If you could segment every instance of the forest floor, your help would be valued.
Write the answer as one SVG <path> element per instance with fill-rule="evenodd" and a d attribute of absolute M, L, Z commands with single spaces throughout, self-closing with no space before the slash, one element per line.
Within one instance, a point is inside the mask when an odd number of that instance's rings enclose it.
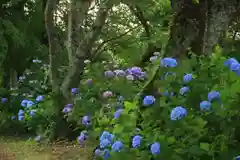
<path fill-rule="evenodd" d="M 26 140 L 22 138 L 10 137 L 0 137 L 0 160 L 91 160 L 92 151 L 93 151 L 92 145 L 88 144 L 87 143 L 85 147 L 80 147 L 79 145 L 67 142 L 57 142 L 59 143 L 49 145 L 39 144 L 34 141 L 30 140 Z"/>

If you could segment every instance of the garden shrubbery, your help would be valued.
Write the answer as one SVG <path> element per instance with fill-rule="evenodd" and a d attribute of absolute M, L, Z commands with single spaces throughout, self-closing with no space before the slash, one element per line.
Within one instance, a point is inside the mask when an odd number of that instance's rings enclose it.
<path fill-rule="evenodd" d="M 156 54 L 150 58 L 150 64 L 146 69 L 133 66 L 127 66 L 123 68 L 106 63 L 87 63 L 80 87 L 72 88 L 73 103 L 62 106 L 65 118 L 70 125 L 73 121 L 77 124 L 74 129 L 81 131 L 76 139 L 80 145 L 84 145 L 85 141 L 98 138 L 99 142 L 94 152 L 95 157 L 114 159 L 137 159 L 141 160 L 152 159 L 178 160 L 195 159 L 222 160 L 235 158 L 239 153 L 240 126 L 238 122 L 240 113 L 239 105 L 240 99 L 240 65 L 237 60 L 233 58 L 227 59 L 217 54 L 210 57 L 193 57 L 189 59 L 176 59 L 168 57 L 163 58 Z M 36 140 L 41 142 L 42 138 L 47 139 L 51 131 L 51 124 L 55 123 L 50 118 L 54 111 L 52 97 L 44 79 L 47 73 L 47 65 L 43 65 L 41 61 L 34 61 L 33 69 L 19 78 L 18 87 L 9 91 L 9 94 L 2 95 L 1 106 L 1 132 L 15 132 L 22 131 L 36 134 Z M 158 93 L 149 91 L 145 92 L 148 83 Z"/>

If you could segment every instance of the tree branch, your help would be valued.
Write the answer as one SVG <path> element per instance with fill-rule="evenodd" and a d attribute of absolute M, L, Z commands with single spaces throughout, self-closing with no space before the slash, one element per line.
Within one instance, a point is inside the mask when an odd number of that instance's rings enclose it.
<path fill-rule="evenodd" d="M 147 37 L 149 38 L 151 37 L 150 26 L 147 21 L 145 17 L 144 16 L 143 12 L 142 11 L 137 5 L 133 6 L 129 5 L 130 10 L 131 10 L 136 17 L 140 22 L 144 29 Z"/>
<path fill-rule="evenodd" d="M 115 37 L 113 37 L 107 40 L 102 42 L 92 54 L 93 58 L 92 56 L 92 59 L 96 59 L 100 54 L 98 54 L 103 52 L 99 51 L 103 48 L 101 47 L 105 47 L 103 46 L 110 42 L 114 41 L 126 35 L 130 32 L 139 27 L 140 26 L 135 26 L 137 27 L 134 27 L 128 30 L 128 31 L 121 34 Z"/>

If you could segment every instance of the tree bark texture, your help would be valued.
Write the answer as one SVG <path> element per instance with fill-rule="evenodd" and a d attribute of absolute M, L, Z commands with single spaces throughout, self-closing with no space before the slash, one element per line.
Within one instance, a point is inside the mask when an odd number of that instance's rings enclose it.
<path fill-rule="evenodd" d="M 69 60 L 69 66 L 72 66 L 74 61 L 74 59 L 79 43 L 84 39 L 83 35 L 83 31 L 81 30 L 84 20 L 86 17 L 88 11 L 92 3 L 92 0 L 88 1 L 71 0 L 69 3 L 68 12 L 68 29 L 67 33 L 68 39 L 67 44 L 67 48 Z"/>
<path fill-rule="evenodd" d="M 48 36 L 49 47 L 49 51 L 50 73 L 50 77 L 52 88 L 52 93 L 54 112 L 52 116 L 53 117 L 50 117 L 51 121 L 49 125 L 51 126 L 52 130 L 50 137 L 53 140 L 60 136 L 61 134 L 65 134 L 68 130 L 68 126 L 63 114 L 62 111 L 63 106 L 68 102 L 64 98 L 60 89 L 60 81 L 59 72 L 58 70 L 60 66 L 60 64 L 59 60 L 61 55 L 57 48 L 57 42 L 58 44 L 56 33 L 54 21 L 53 14 L 55 10 L 58 0 L 47 0 L 47 2 L 45 10 L 45 25 Z"/>
<path fill-rule="evenodd" d="M 232 0 L 228 1 L 224 0 L 200 0 L 199 3 L 196 3 L 191 0 L 179 0 L 181 1 L 172 0 L 171 2 L 174 13 L 174 17 L 171 28 L 170 37 L 168 44 L 166 48 L 166 54 L 169 55 L 178 57 L 186 54 L 189 48 L 190 49 L 197 54 L 211 54 L 213 48 L 218 42 L 221 34 L 227 30 L 232 17 L 239 7 L 239 3 L 238 0 Z"/>
<path fill-rule="evenodd" d="M 45 12 L 45 25 L 48 36 L 49 48 L 49 53 L 50 71 L 50 79 L 52 87 L 52 91 L 57 94 L 59 93 L 59 89 L 60 83 L 59 74 L 58 70 L 60 66 L 59 60 L 60 54 L 57 49 L 57 42 L 58 44 L 56 33 L 53 15 L 56 8 L 56 6 L 58 2 L 57 0 L 48 0 L 46 5 Z"/>
<path fill-rule="evenodd" d="M 84 36 L 84 41 L 78 42 L 75 54 L 72 54 L 72 64 L 69 68 L 68 73 L 63 82 L 61 86 L 61 90 L 63 94 L 66 99 L 70 100 L 71 95 L 70 92 L 71 88 L 76 87 L 79 85 L 84 69 L 85 66 L 84 61 L 92 56 L 91 54 L 94 46 L 95 41 L 97 40 L 105 23 L 108 13 L 109 10 L 112 6 L 113 5 L 105 4 L 104 3 L 100 5 L 100 8 L 98 12 L 91 31 L 85 38 Z"/>

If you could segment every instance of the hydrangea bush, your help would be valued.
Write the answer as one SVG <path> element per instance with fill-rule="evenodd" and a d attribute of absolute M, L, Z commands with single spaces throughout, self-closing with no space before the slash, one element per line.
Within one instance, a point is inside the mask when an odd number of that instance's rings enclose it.
<path fill-rule="evenodd" d="M 210 160 L 215 159 L 238 159 L 237 155 L 240 151 L 238 147 L 240 138 L 240 126 L 238 122 L 239 117 L 240 81 L 240 63 L 234 58 L 226 59 L 217 55 L 206 58 L 204 57 L 200 58 L 192 57 L 191 60 L 180 60 L 169 57 L 162 58 L 157 55 L 155 55 L 149 59 L 151 64 L 146 68 L 140 68 L 136 66 L 132 66 L 124 67 L 103 65 L 98 63 L 94 64 L 87 62 L 84 76 L 80 88 L 76 87 L 71 89 L 73 99 L 73 103 L 63 105 L 62 111 L 69 122 L 74 121 L 78 123 L 77 129 L 82 130 L 76 138 L 79 145 L 83 146 L 87 140 L 98 138 L 98 143 L 94 152 L 94 157 L 101 159 L 124 159 L 128 160 L 137 159 L 141 160 L 152 159 L 182 160 L 191 159 L 206 159 Z M 7 117 L 5 121 L 24 125 L 28 130 L 32 130 L 37 134 L 35 140 L 40 141 L 43 134 L 49 127 L 50 121 L 48 117 L 54 112 L 54 108 L 51 97 L 47 90 L 48 86 L 44 82 L 45 68 L 39 73 L 38 81 L 26 80 L 33 74 L 26 74 L 19 78 L 19 88 L 11 91 L 12 95 L 11 98 L 2 97 L 1 102 L 2 108 L 8 106 L 9 108 Z M 157 90 L 157 93 L 144 91 L 150 82 L 153 88 Z M 34 85 L 34 90 L 23 88 L 23 83 Z M 33 61 L 41 67 L 41 61 Z M 9 103 L 14 105 L 6 105 Z"/>

